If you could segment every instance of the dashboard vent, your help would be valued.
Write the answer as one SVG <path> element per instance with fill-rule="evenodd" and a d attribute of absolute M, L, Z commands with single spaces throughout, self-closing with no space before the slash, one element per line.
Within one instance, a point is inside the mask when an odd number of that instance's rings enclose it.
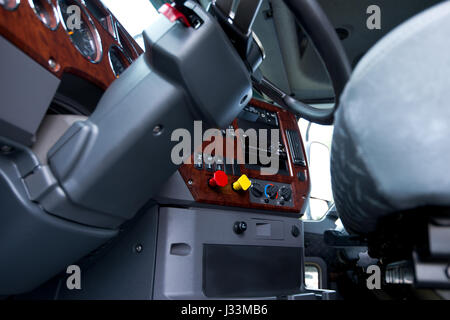
<path fill-rule="evenodd" d="M 286 130 L 286 134 L 290 151 L 291 154 L 295 165 L 300 165 L 305 167 L 306 163 L 304 157 L 301 143 L 302 143 L 299 135 L 297 131 L 293 130 Z"/>

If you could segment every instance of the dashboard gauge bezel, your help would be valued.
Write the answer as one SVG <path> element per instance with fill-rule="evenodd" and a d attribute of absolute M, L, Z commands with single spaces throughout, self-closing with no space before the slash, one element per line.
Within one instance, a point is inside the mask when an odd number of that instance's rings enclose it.
<path fill-rule="evenodd" d="M 0 7 L 8 11 L 13 11 L 17 9 L 21 3 L 21 0 L 6 0 L 6 3 L 8 4 L 0 4 Z M 14 7 L 9 7 L 10 3 L 14 3 Z"/>
<path fill-rule="evenodd" d="M 49 29 L 53 31 L 55 31 L 59 26 L 60 21 L 60 17 L 59 12 L 57 8 L 51 0 L 42 0 L 40 1 L 46 2 L 49 7 L 50 5 L 50 7 L 52 11 L 47 13 L 52 15 L 53 20 L 54 18 L 54 26 L 52 26 L 46 23 L 39 15 L 36 9 L 35 4 L 35 0 L 28 0 L 29 5 L 30 7 L 33 11 L 38 19 Z"/>
<path fill-rule="evenodd" d="M 126 30 L 117 19 L 115 23 L 117 36 L 117 41 L 123 49 L 125 51 L 124 47 L 128 47 L 132 53 L 133 56 L 128 58 L 134 59 L 138 57 L 139 55 L 138 51 L 132 41 L 131 36 L 129 36 Z M 120 36 L 120 31 L 123 35 L 123 37 Z M 121 41 L 121 38 L 125 38 L 124 41 Z"/>
<path fill-rule="evenodd" d="M 93 4 L 97 5 L 97 8 L 103 12 L 106 15 L 108 27 L 103 26 L 100 20 L 96 17 L 95 16 L 89 8 L 86 0 L 79 0 L 92 15 L 103 28 L 106 31 L 116 40 L 118 41 L 118 36 L 116 28 L 116 23 L 114 18 L 111 12 L 102 2 L 102 1 L 91 0 Z"/>
<path fill-rule="evenodd" d="M 103 51 L 102 40 L 97 28 L 94 22 L 84 4 L 78 0 L 68 0 L 73 2 L 80 7 L 81 16 L 83 21 L 88 25 L 90 33 L 91 33 L 94 39 L 97 54 L 96 59 L 92 59 L 84 54 L 81 50 L 73 40 L 70 34 L 65 21 L 61 10 L 60 1 L 67 1 L 65 0 L 57 0 L 57 4 L 58 12 L 60 16 L 60 22 L 73 45 L 82 56 L 90 62 L 94 64 L 97 64 L 101 62 L 103 58 Z"/>
<path fill-rule="evenodd" d="M 112 50 L 116 50 L 117 49 L 122 56 L 128 63 L 128 65 L 125 69 L 129 67 L 129 66 L 132 62 L 132 58 L 127 56 L 122 47 L 119 46 L 115 44 L 113 44 L 109 47 L 108 52 L 108 58 L 110 66 L 111 69 L 115 78 L 117 78 L 121 75 L 119 73 L 118 75 L 114 69 L 114 67 L 111 58 L 111 54 Z"/>

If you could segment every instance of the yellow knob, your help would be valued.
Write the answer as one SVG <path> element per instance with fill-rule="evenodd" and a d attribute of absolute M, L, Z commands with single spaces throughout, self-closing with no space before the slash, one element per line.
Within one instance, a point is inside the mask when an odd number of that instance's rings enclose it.
<path fill-rule="evenodd" d="M 246 175 L 242 175 L 237 181 L 233 183 L 233 188 L 235 191 L 239 191 L 241 190 L 245 191 L 249 189 L 251 185 L 251 181 L 249 179 Z"/>

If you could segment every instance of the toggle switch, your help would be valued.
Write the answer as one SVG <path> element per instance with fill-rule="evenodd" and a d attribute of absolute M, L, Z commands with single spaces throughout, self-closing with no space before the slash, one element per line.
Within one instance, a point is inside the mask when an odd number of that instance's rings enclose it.
<path fill-rule="evenodd" d="M 233 190 L 238 191 L 245 191 L 249 189 L 251 185 L 251 182 L 248 177 L 244 174 L 235 182 L 233 184 Z"/>
<path fill-rule="evenodd" d="M 214 187 L 225 187 L 228 183 L 228 177 L 225 173 L 224 171 L 219 171 L 221 170 L 214 172 L 214 177 L 210 179 L 209 180 L 208 182 L 209 186 Z"/>

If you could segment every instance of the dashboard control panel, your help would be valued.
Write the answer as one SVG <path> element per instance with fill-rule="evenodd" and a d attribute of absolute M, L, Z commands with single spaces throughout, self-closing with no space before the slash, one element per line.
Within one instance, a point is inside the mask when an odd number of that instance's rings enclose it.
<path fill-rule="evenodd" d="M 286 207 L 293 207 L 294 205 L 291 184 L 280 183 L 271 181 L 265 181 L 257 179 L 253 179 L 252 184 L 250 190 L 250 202 L 260 204 L 269 204 L 275 206 Z"/>
<path fill-rule="evenodd" d="M 223 150 L 215 150 L 214 155 L 205 150 L 210 142 L 204 142 L 202 146 L 194 151 L 191 157 L 191 163 L 184 164 L 179 168 L 179 172 L 196 202 L 223 206 L 248 208 L 273 212 L 288 215 L 301 216 L 310 189 L 309 172 L 304 149 L 297 121 L 294 115 L 287 111 L 268 103 L 259 100 L 253 99 L 227 129 L 220 130 L 225 142 Z M 262 174 L 262 170 L 268 166 L 258 157 L 261 149 L 269 153 L 276 153 L 278 171 L 274 174 Z M 273 130 L 278 131 L 278 138 L 267 137 L 267 145 L 261 147 L 261 130 L 274 134 Z M 249 130 L 254 130 L 257 134 L 257 144 L 250 143 L 248 134 Z M 231 144 L 233 153 L 227 147 Z M 257 160 L 251 162 L 252 158 Z"/>

